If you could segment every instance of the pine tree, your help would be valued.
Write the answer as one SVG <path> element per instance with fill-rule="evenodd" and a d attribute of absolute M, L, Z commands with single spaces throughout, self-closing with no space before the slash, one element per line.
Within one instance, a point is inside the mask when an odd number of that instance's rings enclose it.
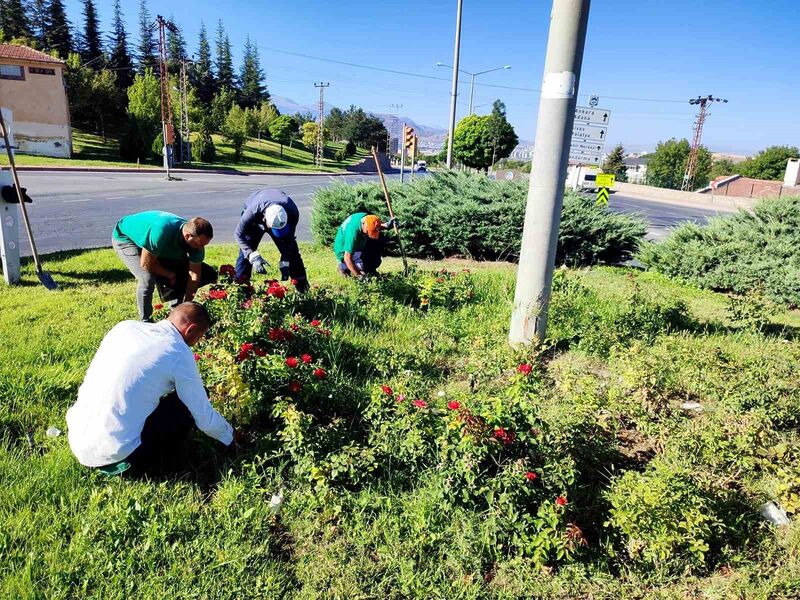
<path fill-rule="evenodd" d="M 4 37 L 9 40 L 15 38 L 32 38 L 32 33 L 28 17 L 25 10 L 25 6 L 21 0 L 4 0 L 1 6 L 0 15 L 0 27 L 3 31 Z"/>
<path fill-rule="evenodd" d="M 156 54 L 157 51 L 155 39 L 153 20 L 148 10 L 146 0 L 140 0 L 139 17 L 140 38 L 137 50 L 138 70 L 144 76 L 146 69 L 151 68 L 155 69 L 157 63 Z"/>
<path fill-rule="evenodd" d="M 198 98 L 207 107 L 209 107 L 217 91 L 212 62 L 210 45 L 208 40 L 206 26 L 201 22 L 199 37 L 198 52 L 198 59 L 191 72 L 191 85 L 197 89 Z"/>
<path fill-rule="evenodd" d="M 240 98 L 242 106 L 249 108 L 256 107 L 264 97 L 263 73 L 260 67 L 260 63 L 257 46 L 252 43 L 248 35 L 245 42 L 243 59 L 240 78 L 241 86 L 241 91 Z"/>
<path fill-rule="evenodd" d="M 49 8 L 46 0 L 33 0 L 30 5 L 30 23 L 33 36 L 35 40 L 39 43 L 42 48 L 47 49 L 46 38 L 49 22 Z"/>
<path fill-rule="evenodd" d="M 173 73 L 180 73 L 180 63 L 187 58 L 186 44 L 181 30 L 176 24 L 175 29 L 167 29 L 167 53 L 169 64 L 169 71 Z M 175 24 L 174 16 L 170 15 L 169 21 Z"/>
<path fill-rule="evenodd" d="M 114 0 L 113 34 L 108 37 L 108 46 L 110 51 L 109 62 L 109 67 L 114 70 L 117 76 L 116 83 L 119 90 L 124 91 L 132 84 L 133 78 L 133 62 L 129 53 L 127 38 L 121 6 L 120 0 Z"/>
<path fill-rule="evenodd" d="M 624 149 L 622 144 L 618 144 L 607 157 L 601 168 L 604 173 L 615 174 L 617 179 L 615 180 L 623 182 L 627 181 L 627 167 L 624 163 Z"/>
<path fill-rule="evenodd" d="M 235 83 L 232 58 L 229 38 L 224 29 L 222 21 L 220 18 L 216 32 L 216 62 L 215 66 L 216 72 L 216 77 L 218 90 L 226 89 L 231 90 L 235 90 Z"/>
<path fill-rule="evenodd" d="M 83 0 L 84 31 L 81 37 L 80 50 L 81 59 L 86 63 L 91 63 L 92 68 L 97 70 L 103 67 L 101 58 L 103 54 L 103 49 L 100 35 L 97 12 L 94 0 Z"/>
<path fill-rule="evenodd" d="M 50 0 L 48 11 L 48 18 L 46 24 L 46 29 L 44 35 L 44 47 L 51 51 L 56 51 L 61 58 L 66 59 L 72 51 L 73 47 L 73 43 L 70 26 L 62 0 Z"/>

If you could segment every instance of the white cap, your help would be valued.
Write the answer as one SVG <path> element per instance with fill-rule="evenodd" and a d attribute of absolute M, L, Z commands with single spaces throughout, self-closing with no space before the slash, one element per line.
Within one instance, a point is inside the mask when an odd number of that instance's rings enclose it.
<path fill-rule="evenodd" d="M 288 219 L 287 213 L 283 207 L 279 205 L 269 205 L 264 213 L 264 219 L 267 227 L 278 230 L 282 229 L 287 225 Z"/>

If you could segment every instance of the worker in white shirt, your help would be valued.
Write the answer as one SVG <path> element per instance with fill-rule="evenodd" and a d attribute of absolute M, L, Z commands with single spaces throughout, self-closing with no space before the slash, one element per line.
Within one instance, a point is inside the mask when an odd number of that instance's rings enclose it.
<path fill-rule="evenodd" d="M 155 323 L 124 321 L 118 324 L 106 335 L 89 367 L 75 403 L 67 412 L 68 440 L 73 453 L 81 464 L 99 469 L 106 474 L 119 474 L 133 467 L 139 472 L 163 466 L 163 459 L 172 457 L 195 426 L 211 437 L 228 446 L 234 441 L 234 429 L 210 404 L 191 347 L 199 341 L 210 327 L 210 316 L 202 305 L 186 301 L 173 309 L 166 320 Z"/>

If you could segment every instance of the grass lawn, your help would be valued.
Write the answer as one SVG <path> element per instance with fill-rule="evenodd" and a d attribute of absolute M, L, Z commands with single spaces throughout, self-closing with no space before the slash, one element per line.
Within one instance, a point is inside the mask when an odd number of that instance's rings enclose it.
<path fill-rule="evenodd" d="M 204 169 L 225 168 L 244 170 L 280 171 L 293 170 L 318 172 L 315 162 L 314 148 L 309 152 L 299 143 L 295 143 L 292 148 L 284 147 L 282 156 L 280 145 L 268 140 L 249 139 L 240 162 L 235 162 L 232 147 L 223 140 L 221 136 L 215 134 L 214 139 L 217 150 L 218 161 L 212 164 L 202 163 L 193 163 L 192 168 Z M 118 139 L 109 136 L 105 141 L 99 136 L 73 128 L 73 159 L 67 159 L 21 154 L 15 156 L 17 164 L 27 166 L 117 167 L 135 168 L 137 164 L 120 160 L 118 152 Z M 341 163 L 336 162 L 333 158 L 337 150 L 343 147 L 343 143 L 329 142 L 325 149 L 325 163 L 321 171 L 334 173 L 342 171 L 345 167 L 356 164 L 368 156 L 368 152 L 359 148 L 356 154 Z M 149 160 L 141 164 L 142 167 L 161 167 L 161 161 Z M 0 165 L 7 165 L 8 161 L 4 154 L 0 154 Z"/>
<path fill-rule="evenodd" d="M 250 321 L 236 294 L 211 306 L 221 319 L 214 337 L 201 348 L 201 367 L 215 403 L 252 438 L 239 454 L 227 453 L 197 433 L 187 470 L 158 479 L 105 478 L 76 464 L 64 436 L 46 437 L 50 425 L 65 431 L 64 417 L 103 334 L 120 320 L 135 318 L 134 281 L 110 249 L 81 251 L 45 256 L 45 265 L 62 289 L 46 292 L 26 265 L 24 286 L 0 291 L 0 597 L 7 598 L 720 598 L 797 598 L 800 593 L 800 500 L 800 476 L 797 311 L 771 315 L 772 325 L 758 332 L 731 318 L 726 296 L 689 287 L 650 273 L 610 267 L 558 272 L 547 344 L 541 351 L 509 349 L 505 340 L 513 296 L 513 266 L 461 261 L 417 262 L 422 272 L 404 281 L 394 258 L 384 268 L 388 276 L 365 287 L 337 276 L 329 249 L 302 247 L 314 291 L 307 299 L 265 300 L 265 318 Z M 233 362 L 241 336 L 256 336 L 280 314 L 287 324 L 302 315 L 299 338 L 308 339 L 328 378 L 305 381 L 302 396 L 285 397 L 283 356 Z M 775 529 L 757 516 L 758 505 L 771 498 L 793 512 L 793 525 Z M 206 259 L 213 265 L 234 262 L 234 246 L 211 246 Z M 270 498 L 282 486 L 287 497 L 279 517 L 269 511 Z M 304 322 L 318 317 L 332 333 L 326 337 Z M 466 268 L 472 272 L 451 276 L 432 271 Z M 516 439 L 496 433 L 499 426 L 516 432 Z M 278 256 L 271 247 L 266 258 L 275 266 Z M 527 468 L 539 475 L 537 481 L 522 476 Z M 520 363 L 532 366 L 528 375 L 516 369 Z M 695 401 L 703 410 L 680 408 Z M 239 405 L 256 410 L 242 417 Z"/>

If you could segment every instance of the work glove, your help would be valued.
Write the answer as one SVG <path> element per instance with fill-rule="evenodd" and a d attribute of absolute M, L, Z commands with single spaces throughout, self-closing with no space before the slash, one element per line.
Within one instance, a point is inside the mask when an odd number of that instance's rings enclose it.
<path fill-rule="evenodd" d="M 286 281 L 290 279 L 290 273 L 289 269 L 290 263 L 286 261 L 281 261 L 279 264 L 279 268 L 281 275 L 281 280 Z"/>
<path fill-rule="evenodd" d="M 390 229 L 395 227 L 395 226 L 399 228 L 401 227 L 401 223 L 395 218 L 391 218 L 388 222 L 384 224 L 385 229 Z"/>
<path fill-rule="evenodd" d="M 306 293 L 309 289 L 309 284 L 307 278 L 298 278 L 296 280 L 295 287 L 296 291 L 300 293 Z"/>
<path fill-rule="evenodd" d="M 267 261 L 262 257 L 258 251 L 253 251 L 248 257 L 248 259 L 251 264 L 254 271 L 259 274 L 263 274 L 266 273 L 266 270 L 269 265 Z"/>

